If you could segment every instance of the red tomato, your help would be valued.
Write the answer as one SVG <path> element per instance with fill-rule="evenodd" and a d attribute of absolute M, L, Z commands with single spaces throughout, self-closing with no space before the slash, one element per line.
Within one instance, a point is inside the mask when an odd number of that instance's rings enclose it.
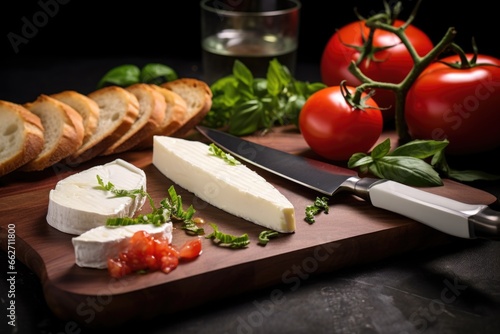
<path fill-rule="evenodd" d="M 383 122 L 382 114 L 374 100 L 369 98 L 364 102 L 368 106 L 374 107 L 362 110 L 354 107 L 347 103 L 340 86 L 330 86 L 316 92 L 309 97 L 302 108 L 299 117 L 299 128 L 305 140 L 312 150 L 321 156 L 330 160 L 344 161 L 349 159 L 352 154 L 360 152 L 367 153 L 382 134 Z M 353 94 L 356 88 L 346 87 Z M 368 96 L 363 94 L 364 98 Z"/>
<path fill-rule="evenodd" d="M 351 61 L 359 60 L 360 54 L 357 48 L 362 47 L 369 34 L 369 29 L 365 26 L 364 21 L 356 21 L 341 27 L 328 41 L 322 55 L 320 69 L 323 83 L 330 86 L 338 86 L 344 79 L 349 86 L 358 86 L 362 83 L 348 70 Z M 413 61 L 406 47 L 396 35 L 378 28 L 373 35 L 373 48 L 394 46 L 389 48 L 375 52 L 371 58 L 365 58 L 358 66 L 363 73 L 372 80 L 380 82 L 397 83 L 401 82 L 413 68 Z M 405 31 L 407 38 L 420 56 L 427 54 L 433 47 L 433 43 L 427 35 L 413 25 L 409 25 Z M 385 121 L 394 119 L 395 107 L 395 97 L 392 91 L 379 88 L 373 98 L 382 109 L 382 113 Z M 396 20 L 393 25 L 398 27 L 405 23 L 401 20 Z"/>
<path fill-rule="evenodd" d="M 491 150 L 500 146 L 500 132 L 497 127 L 500 122 L 500 95 L 498 90 L 500 86 L 500 60 L 490 56 L 480 55 L 475 65 L 469 68 L 453 68 L 441 63 L 434 63 L 424 70 L 411 87 L 407 95 L 405 107 L 405 117 L 409 132 L 412 138 L 419 139 L 450 140 L 445 152 L 456 155 L 471 154 Z M 459 62 L 458 54 L 441 59 L 446 62 Z M 486 63 L 498 65 L 485 65 Z"/>

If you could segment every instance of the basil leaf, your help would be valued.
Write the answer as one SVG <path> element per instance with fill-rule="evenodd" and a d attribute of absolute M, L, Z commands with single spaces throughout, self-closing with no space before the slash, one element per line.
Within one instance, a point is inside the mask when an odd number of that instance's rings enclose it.
<path fill-rule="evenodd" d="M 141 82 L 152 84 L 156 84 L 159 85 L 165 82 L 176 80 L 178 77 L 177 73 L 170 67 L 162 64 L 155 63 L 151 63 L 146 65 L 142 68 L 140 76 L 141 76 Z"/>
<path fill-rule="evenodd" d="M 260 124 L 261 118 L 261 113 L 262 105 L 260 101 L 256 100 L 250 100 L 238 106 L 231 118 L 228 131 L 234 135 L 241 136 L 250 134 L 258 130 Z"/>
<path fill-rule="evenodd" d="M 459 170 L 461 171 L 450 169 L 448 172 L 448 177 L 452 178 L 458 181 L 466 182 L 470 182 L 480 180 L 484 180 L 491 181 L 500 180 L 500 175 L 492 174 L 487 172 L 474 170 Z"/>
<path fill-rule="evenodd" d="M 140 82 L 140 70 L 138 66 L 132 65 L 127 64 L 116 67 L 108 71 L 99 82 L 97 86 L 99 88 L 110 85 L 115 85 L 124 87 Z"/>
<path fill-rule="evenodd" d="M 235 135 L 245 135 L 262 129 L 266 130 L 275 125 L 297 124 L 300 112 L 309 95 L 327 86 L 322 83 L 311 84 L 294 80 L 287 67 L 281 65 L 277 59 L 272 59 L 269 64 L 266 78 L 254 78 L 250 70 L 239 59 L 234 62 L 232 75 L 219 79 L 210 86 L 213 94 L 211 109 L 202 121 L 204 126 L 216 128 L 230 128 L 229 132 Z M 250 115 L 240 112 L 247 109 L 249 104 L 256 103 L 250 101 L 261 101 L 258 110 L 258 115 L 252 115 L 247 119 L 241 119 Z"/>
<path fill-rule="evenodd" d="M 359 167 L 365 165 L 373 163 L 374 159 L 370 156 L 369 156 L 364 153 L 356 153 L 352 155 L 348 161 L 348 168 L 352 168 L 351 169 Z"/>
<path fill-rule="evenodd" d="M 240 61 L 239 60 L 235 60 L 233 67 L 233 74 L 237 80 L 244 84 L 248 87 L 252 87 L 254 79 L 252 72 Z"/>
<path fill-rule="evenodd" d="M 221 78 L 212 84 L 210 88 L 214 96 L 215 97 L 221 95 L 223 97 L 228 85 L 233 85 L 235 88 L 237 85 L 237 79 L 232 75 L 230 75 L 225 77 Z"/>
<path fill-rule="evenodd" d="M 444 150 L 444 148 L 450 143 L 446 140 L 442 141 L 428 140 L 414 140 L 396 148 L 390 155 L 395 156 L 411 156 L 416 158 L 423 159 L 433 156 L 438 153 Z"/>
<path fill-rule="evenodd" d="M 371 151 L 371 156 L 373 159 L 377 159 L 382 157 L 388 154 L 391 148 L 390 143 L 390 139 L 388 138 L 373 148 L 372 153 Z"/>
<path fill-rule="evenodd" d="M 268 92 L 267 85 L 268 87 L 268 82 L 266 79 L 260 78 L 255 78 L 253 84 L 253 93 L 254 93 L 256 97 L 262 98 L 266 97 L 266 96 Z"/>
<path fill-rule="evenodd" d="M 412 186 L 439 186 L 443 184 L 439 174 L 435 171 L 431 165 L 420 159 L 412 157 L 392 156 L 386 156 L 374 161 L 374 163 L 369 166 L 369 171 L 377 177 L 395 181 Z"/>

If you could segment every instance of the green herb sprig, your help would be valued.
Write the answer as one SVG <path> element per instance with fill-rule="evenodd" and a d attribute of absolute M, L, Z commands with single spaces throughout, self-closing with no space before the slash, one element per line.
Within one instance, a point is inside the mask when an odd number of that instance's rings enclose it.
<path fill-rule="evenodd" d="M 151 224 L 158 226 L 172 219 L 184 222 L 181 228 L 185 230 L 187 234 L 194 235 L 199 235 L 204 234 L 204 229 L 197 226 L 193 219 L 195 210 L 191 204 L 186 211 L 183 209 L 182 198 L 176 191 L 173 185 L 168 188 L 169 198 L 164 198 L 160 203 L 160 207 L 156 207 L 152 198 L 143 188 L 139 189 L 129 190 L 118 189 L 109 181 L 106 185 L 101 177 L 97 175 L 98 184 L 97 188 L 105 191 L 109 191 L 118 197 L 130 197 L 134 198 L 138 195 L 144 196 L 148 198 L 152 211 L 151 213 L 139 215 L 136 217 L 118 217 L 108 218 L 106 222 L 106 226 L 122 226 L 140 224 Z"/>
<path fill-rule="evenodd" d="M 228 153 L 225 152 L 213 143 L 212 142 L 209 146 L 209 151 L 212 155 L 220 158 L 224 160 L 227 164 L 232 165 L 237 165 L 241 164 L 241 163 Z"/>
<path fill-rule="evenodd" d="M 211 86 L 213 96 L 211 109 L 202 122 L 206 126 L 214 128 L 227 128 L 229 133 L 240 136 L 250 134 L 258 130 L 268 130 L 275 125 L 297 124 L 300 111 L 307 98 L 313 93 L 327 86 L 320 82 L 312 83 L 295 80 L 286 66 L 281 65 L 277 59 L 272 59 L 269 64 L 266 78 L 255 78 L 249 69 L 241 61 L 236 60 L 233 66 L 233 73 L 214 82 Z"/>
<path fill-rule="evenodd" d="M 271 238 L 274 238 L 278 236 L 280 234 L 276 231 L 269 230 L 265 230 L 261 232 L 260 231 L 258 238 L 258 243 L 263 246 L 267 245 Z"/>
<path fill-rule="evenodd" d="M 230 248 L 246 248 L 250 244 L 250 240 L 248 234 L 244 234 L 240 236 L 235 236 L 218 231 L 218 227 L 215 223 L 210 223 L 211 227 L 213 228 L 213 232 L 205 237 L 208 239 L 212 239 L 218 246 Z"/>
<path fill-rule="evenodd" d="M 178 220 L 183 222 L 181 227 L 187 234 L 194 235 L 200 235 L 204 234 L 204 229 L 199 227 L 194 221 L 193 218 L 195 211 L 194 207 L 190 205 L 187 210 L 183 210 L 182 197 L 176 193 L 175 189 L 172 185 L 168 190 L 169 195 L 170 199 L 166 198 L 161 201 L 161 206 L 169 211 L 172 219 Z"/>
<path fill-rule="evenodd" d="M 329 212 L 329 208 L 328 204 L 329 198 L 327 197 L 316 197 L 316 198 L 313 204 L 307 206 L 305 210 L 305 218 L 304 220 L 310 224 L 316 223 L 315 222 L 315 216 L 322 212 L 326 214 L 330 213 Z"/>
<path fill-rule="evenodd" d="M 109 181 L 106 185 L 100 176 L 96 175 L 99 186 L 95 188 L 107 191 L 113 193 L 117 197 L 129 197 L 134 198 L 138 195 L 148 198 L 151 208 L 152 206 L 153 211 L 156 210 L 153 199 L 151 197 L 143 188 L 130 190 L 118 189 Z"/>

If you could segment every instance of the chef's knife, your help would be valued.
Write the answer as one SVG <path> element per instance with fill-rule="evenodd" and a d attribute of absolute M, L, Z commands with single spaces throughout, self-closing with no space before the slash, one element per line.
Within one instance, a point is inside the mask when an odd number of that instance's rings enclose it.
<path fill-rule="evenodd" d="M 369 202 L 374 206 L 397 213 L 429 226 L 445 233 L 462 238 L 479 238 L 500 239 L 500 213 L 486 205 L 464 203 L 389 180 L 373 178 L 360 178 L 355 171 L 348 169 L 334 166 L 323 162 L 291 154 L 252 142 L 243 139 L 221 131 L 201 126 L 196 126 L 199 132 L 219 147 L 235 157 L 304 186 L 315 190 L 323 194 L 331 196 L 341 191 L 348 191 Z"/>

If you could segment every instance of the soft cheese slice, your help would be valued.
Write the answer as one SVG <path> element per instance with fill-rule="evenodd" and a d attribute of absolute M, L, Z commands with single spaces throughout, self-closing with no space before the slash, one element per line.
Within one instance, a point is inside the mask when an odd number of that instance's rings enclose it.
<path fill-rule="evenodd" d="M 118 256 L 120 252 L 125 251 L 128 245 L 128 242 L 134 233 L 141 230 L 145 231 L 156 238 L 162 237 L 167 239 L 171 244 L 172 240 L 172 223 L 168 222 L 157 227 L 152 224 L 142 224 L 123 226 L 110 227 L 106 226 L 102 226 L 96 227 L 76 237 L 72 237 L 72 242 L 75 252 L 75 261 L 78 266 L 85 267 L 102 269 L 107 268 L 107 259 Z"/>
<path fill-rule="evenodd" d="M 146 176 L 143 170 L 121 159 L 117 159 L 106 164 L 93 167 L 84 171 L 72 175 L 59 181 L 54 189 L 50 191 L 47 218 L 48 224 L 62 232 L 79 235 L 95 227 L 105 225 L 107 219 L 114 217 L 132 217 L 144 204 L 146 197 L 138 195 L 134 198 L 126 196 L 118 197 L 111 192 L 100 189 L 97 178 L 98 174 L 106 185 L 109 181 L 118 189 L 130 190 L 137 189 L 146 189 Z"/>
<path fill-rule="evenodd" d="M 222 159 L 212 155 L 209 151 L 209 146 L 201 142 L 165 136 L 154 136 L 152 163 L 168 178 L 205 201 L 229 213 L 270 229 L 284 233 L 290 233 L 295 231 L 295 213 L 293 205 L 282 193 L 258 174 L 242 164 L 236 165 L 230 165 Z"/>

